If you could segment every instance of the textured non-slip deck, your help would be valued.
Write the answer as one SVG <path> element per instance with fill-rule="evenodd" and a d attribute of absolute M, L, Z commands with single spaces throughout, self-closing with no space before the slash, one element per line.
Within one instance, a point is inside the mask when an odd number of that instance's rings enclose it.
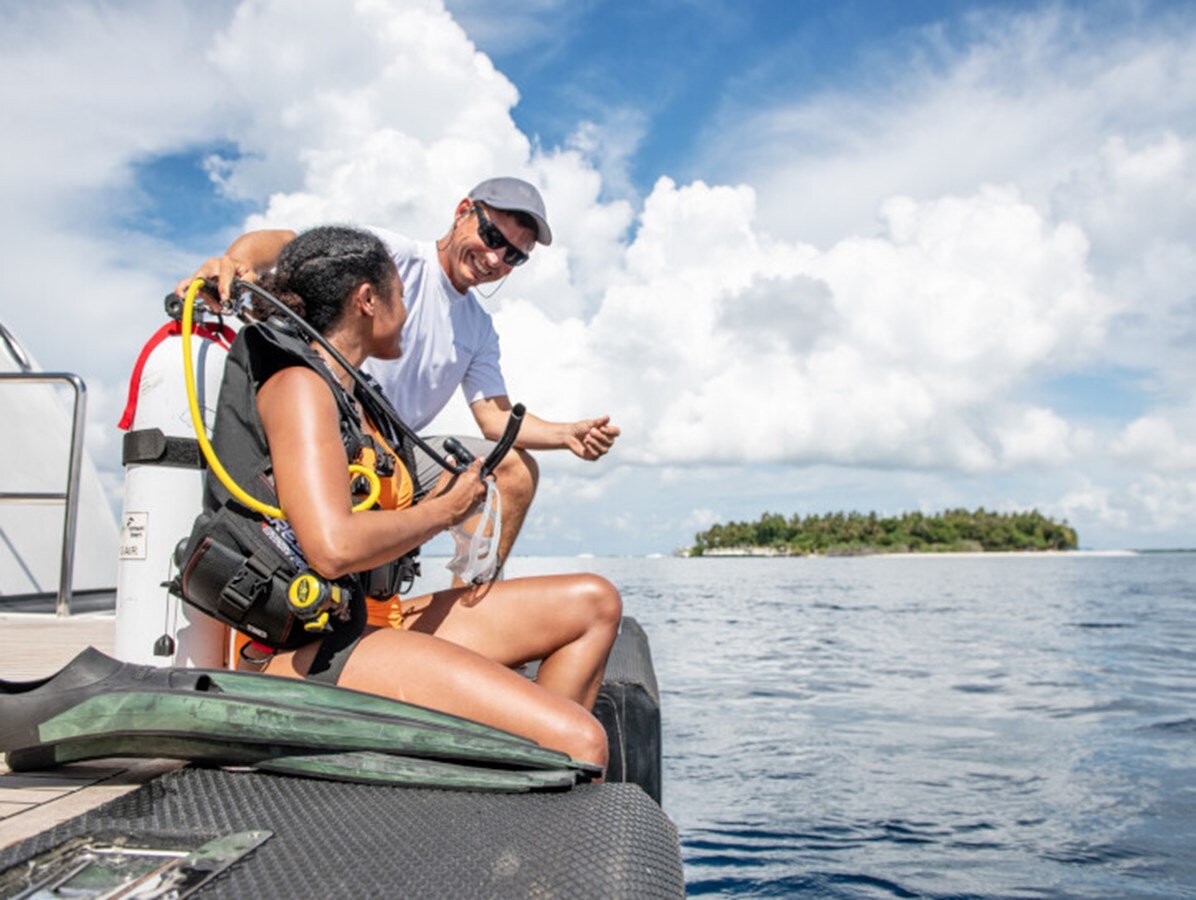
<path fill-rule="evenodd" d="M 376 787 L 188 767 L 166 775 L 102 807 L 0 852 L 1 872 L 71 839 L 85 834 L 172 837 L 198 845 L 222 834 L 257 829 L 274 831 L 274 837 L 200 890 L 196 898 L 311 896 L 328 897 L 477 897 L 648 898 L 684 896 L 684 887 L 675 827 L 636 784 L 585 785 L 566 793 L 546 795 L 503 795 Z"/>

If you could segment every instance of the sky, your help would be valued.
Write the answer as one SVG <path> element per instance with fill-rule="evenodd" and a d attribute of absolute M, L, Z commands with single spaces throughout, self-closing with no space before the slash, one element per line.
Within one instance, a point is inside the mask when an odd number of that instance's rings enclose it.
<path fill-rule="evenodd" d="M 517 549 L 525 554 L 668 554 L 717 521 L 844 510 L 1036 509 L 1071 522 L 1087 549 L 1196 547 L 1196 5 L 1159 2 L 786 2 L 526 0 L 262 0 L 146 3 L 45 0 L 0 4 L 0 87 L 7 126 L 0 133 L 0 259 L 5 277 L 0 316 L 45 368 L 79 371 L 90 387 L 88 445 L 116 508 L 121 496 L 118 419 L 133 358 L 161 321 L 163 293 L 245 229 L 350 222 L 386 226 L 421 240 L 441 236 L 469 186 L 496 173 L 520 176 L 542 187 L 556 239 L 484 301 L 499 331 L 509 394 L 543 417 L 564 420 L 609 414 L 624 432 L 612 454 L 595 464 L 544 452 L 540 492 Z M 463 402 L 454 402 L 433 429 L 473 429 Z"/>

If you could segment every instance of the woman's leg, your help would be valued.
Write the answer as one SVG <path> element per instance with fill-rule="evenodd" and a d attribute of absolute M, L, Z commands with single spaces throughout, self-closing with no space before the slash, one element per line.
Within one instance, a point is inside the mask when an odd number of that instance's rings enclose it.
<path fill-rule="evenodd" d="M 511 670 L 464 647 L 420 632 L 383 628 L 370 631 L 357 643 L 339 679 L 338 685 L 452 713 L 527 737 L 579 760 L 605 766 L 607 761 L 607 737 L 600 723 L 580 705 L 536 685 Z M 293 652 L 275 655 L 267 671 L 274 675 L 302 677 L 315 654 L 315 644 Z"/>
<path fill-rule="evenodd" d="M 546 689 L 591 709 L 600 687 L 607 659 L 621 620 L 622 604 L 618 591 L 605 579 L 588 573 L 516 579 L 476 588 L 455 588 L 403 601 L 403 629 L 433 635 L 471 650 L 505 666 L 516 666 L 532 660 L 542 659 L 536 682 Z"/>

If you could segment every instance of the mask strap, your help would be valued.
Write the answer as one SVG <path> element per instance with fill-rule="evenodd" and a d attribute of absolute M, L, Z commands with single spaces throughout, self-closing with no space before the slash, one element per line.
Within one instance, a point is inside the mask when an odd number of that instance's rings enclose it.
<path fill-rule="evenodd" d="M 451 572 L 467 584 L 480 584 L 495 580 L 498 569 L 497 548 L 500 541 L 502 521 L 501 508 L 501 494 L 494 480 L 487 480 L 487 494 L 480 513 L 478 527 L 470 534 L 460 524 L 450 529 L 455 545 L 454 555 L 446 567 Z"/>

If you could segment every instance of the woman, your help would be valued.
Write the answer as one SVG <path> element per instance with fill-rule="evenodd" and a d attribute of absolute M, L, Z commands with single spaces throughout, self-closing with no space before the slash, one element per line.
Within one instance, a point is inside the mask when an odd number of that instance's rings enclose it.
<path fill-rule="evenodd" d="M 331 620 L 331 634 L 314 634 L 310 644 L 261 658 L 258 669 L 273 675 L 320 678 L 344 686 L 446 711 L 516 733 L 581 760 L 606 766 L 606 734 L 591 712 L 621 617 L 621 599 L 612 584 L 594 575 L 568 575 L 511 580 L 479 588 L 458 588 L 386 604 L 381 614 L 367 615 L 362 591 L 354 591 L 348 621 Z M 307 566 L 330 582 L 392 562 L 471 514 L 485 493 L 478 460 L 462 475 L 447 478 L 418 505 L 352 513 L 344 421 L 355 386 L 348 373 L 315 343 L 298 358 L 278 352 L 268 326 L 252 325 L 243 330 L 229 362 L 242 359 L 243 378 L 226 374 L 213 439 L 222 455 L 257 442 L 272 473 L 272 489 Z M 393 359 L 406 316 L 400 280 L 384 245 L 372 234 L 342 227 L 322 227 L 302 234 L 283 249 L 268 287 L 315 328 L 355 367 L 370 356 Z M 400 468 L 388 490 L 390 507 L 409 505 L 412 487 Z M 356 424 L 386 452 L 390 449 L 374 423 L 364 416 Z M 542 660 L 535 683 L 512 670 L 535 658 Z M 221 504 L 218 486 L 209 475 L 208 512 Z"/>

